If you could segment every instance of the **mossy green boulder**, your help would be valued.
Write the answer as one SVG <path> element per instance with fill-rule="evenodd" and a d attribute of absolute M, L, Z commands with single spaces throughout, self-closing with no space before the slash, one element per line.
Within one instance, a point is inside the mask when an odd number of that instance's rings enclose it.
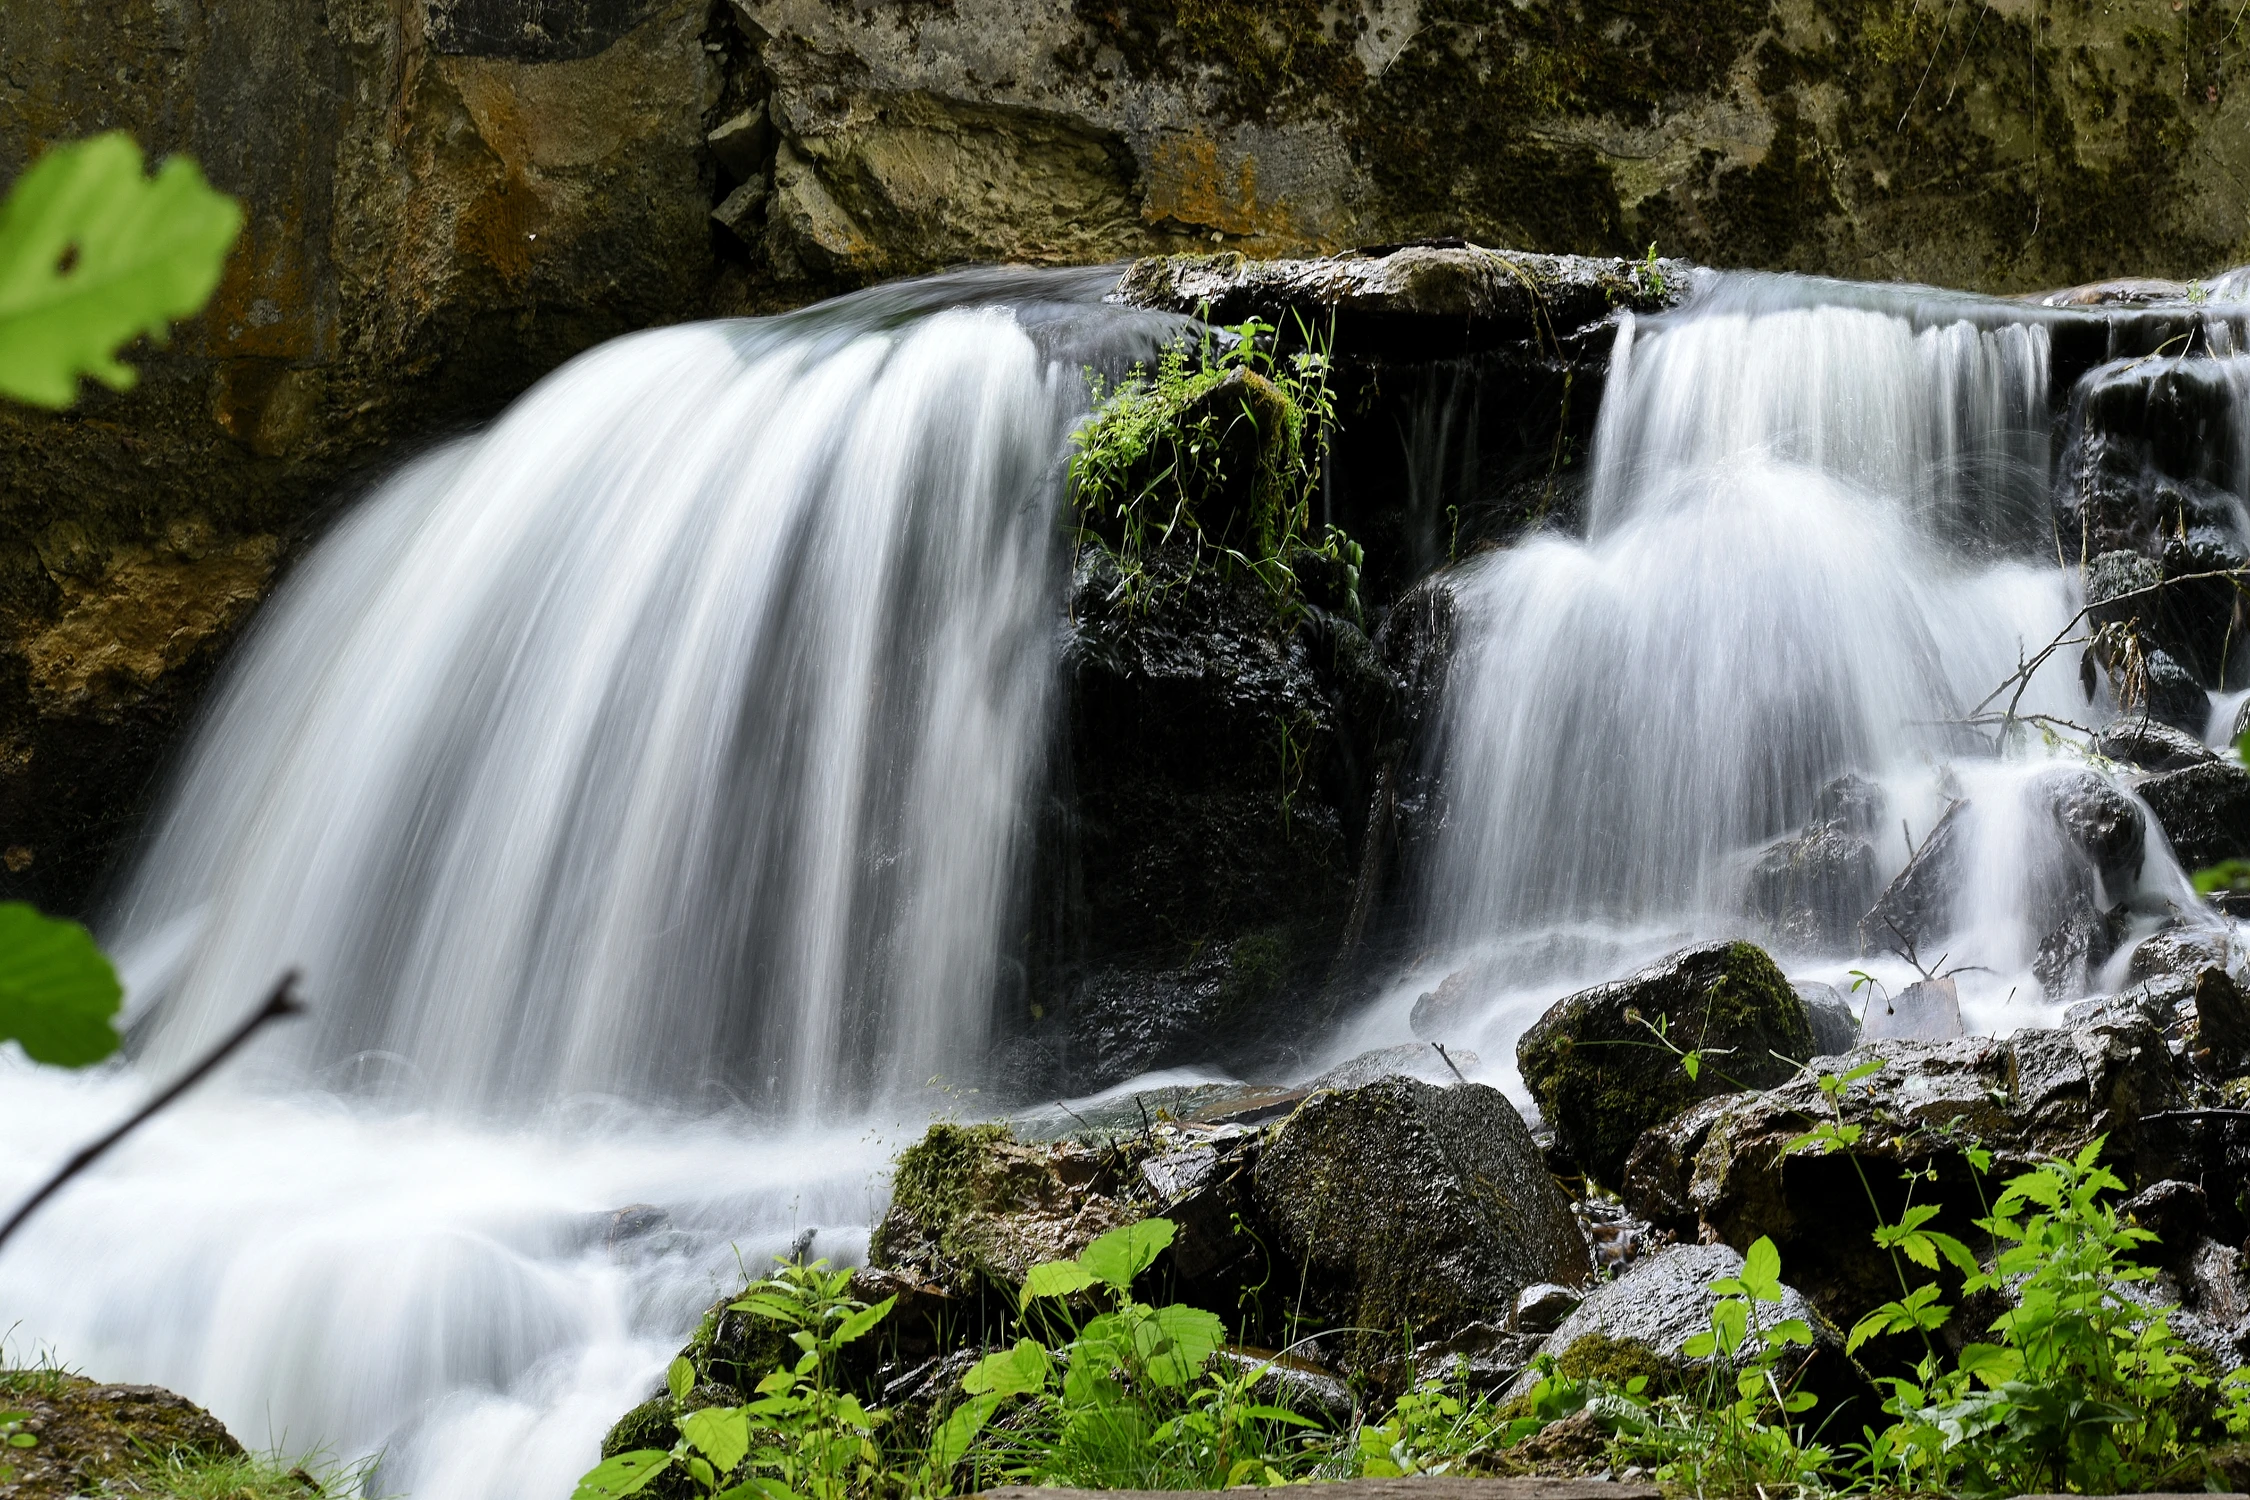
<path fill-rule="evenodd" d="M 1771 958 L 1751 942 L 1713 942 L 1680 950 L 1625 978 L 1570 995 L 1553 1006 L 1518 1041 L 1520 1071 L 1563 1151 L 1593 1180 L 1615 1185 L 1638 1136 L 1707 1097 L 1782 1083 L 1815 1051 L 1806 1008 Z M 1698 1055 L 1692 1071 L 1680 1053 Z"/>

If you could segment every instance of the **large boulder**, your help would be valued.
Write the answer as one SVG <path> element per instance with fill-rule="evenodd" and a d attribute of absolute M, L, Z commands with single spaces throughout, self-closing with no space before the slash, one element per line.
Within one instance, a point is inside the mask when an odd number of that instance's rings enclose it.
<path fill-rule="evenodd" d="M 1281 1270 L 1268 1294 L 1290 1304 L 1291 1314 L 1345 1330 L 1322 1342 L 1324 1356 L 1349 1367 L 1382 1373 L 1399 1361 L 1403 1331 L 1440 1339 L 1474 1323 L 1507 1321 L 1524 1289 L 1543 1282 L 1579 1286 L 1591 1275 L 1587 1244 L 1529 1131 L 1505 1096 L 1480 1084 L 1445 1088 L 1399 1077 L 1350 1091 L 1316 1094 L 1273 1133 L 1258 1155 L 1251 1191 Z"/>
<path fill-rule="evenodd" d="M 1518 1065 L 1563 1153 L 1598 1182 L 1617 1183 L 1627 1156 L 1644 1130 L 1715 1094 L 1780 1082 L 1816 1050 L 1805 1006 L 1768 955 L 1748 942 L 1716 942 L 1681 950 L 1623 979 L 1580 992 L 1555 1003 L 1518 1041 Z M 1705 1055 L 1694 1077 L 1673 1049 L 1700 1051 Z M 1661 1029 L 1671 1045 L 1659 1041 L 1655 1029 Z"/>
<path fill-rule="evenodd" d="M 2170 841 L 2180 864 L 2190 871 L 2231 859 L 2250 857 L 2250 773 L 2230 762 L 2216 762 L 2174 771 L 2141 783 L 2137 790 Z"/>
<path fill-rule="evenodd" d="M 1858 1049 L 1833 1065 L 1838 1073 L 1871 1061 L 1883 1066 L 1851 1087 L 1841 1102 L 1842 1119 L 1865 1132 L 1848 1154 L 1789 1148 L 1815 1123 L 1835 1117 L 1835 1108 L 1811 1075 L 1769 1090 L 1714 1098 L 1648 1132 L 1634 1149 L 1621 1190 L 1631 1209 L 1683 1238 L 1708 1238 L 1745 1249 L 1762 1234 L 1774 1238 L 1793 1282 L 1830 1316 L 1847 1323 L 1897 1291 L 1894 1271 L 1869 1238 L 1879 1219 L 1894 1221 L 1905 1201 L 1901 1172 L 1918 1172 L 1913 1201 L 1941 1206 L 1940 1227 L 1965 1237 L 2004 1177 L 2040 1159 L 2076 1152 L 2096 1138 L 2107 1138 L 2107 1158 L 2135 1178 L 2145 1119 L 2177 1106 L 2180 1093 L 2166 1037 L 2142 1015 L 2104 1013 L 2066 1030 L 2024 1030 L 2007 1040 L 1891 1041 Z M 1988 1180 L 1979 1187 L 1965 1153 L 1979 1146 L 1994 1153 Z"/>

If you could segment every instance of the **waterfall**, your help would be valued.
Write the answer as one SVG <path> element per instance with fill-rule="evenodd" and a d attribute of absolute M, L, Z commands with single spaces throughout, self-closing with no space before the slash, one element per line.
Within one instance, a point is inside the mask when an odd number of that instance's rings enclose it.
<path fill-rule="evenodd" d="M 1102 306 L 1114 271 L 962 273 L 862 294 L 782 318 L 661 329 L 608 344 L 553 374 L 482 434 L 421 457 L 369 495 L 292 571 L 235 657 L 103 931 L 128 978 L 132 1062 L 79 1077 L 0 1060 L 0 1196 L 15 1198 L 299 965 L 313 1010 L 75 1184 L 8 1249 L 0 1310 L 18 1360 L 46 1350 L 107 1380 L 156 1382 L 193 1395 L 248 1443 L 381 1459 L 368 1492 L 437 1500 L 556 1500 L 593 1461 L 605 1426 L 648 1394 L 700 1311 L 780 1253 L 859 1258 L 892 1155 L 955 1101 L 925 1084 L 976 1065 L 1002 969 L 1028 814 L 1044 762 L 1062 583 L 1060 473 L 1092 364 L 1115 374 L 1179 329 L 1181 320 Z"/>
<path fill-rule="evenodd" d="M 2071 854 L 2036 808 L 2053 750 L 2023 735 L 2000 757 L 1963 720 L 2079 609 L 2076 568 L 2064 569 L 2051 515 L 2053 314 L 1981 299 L 1754 275 L 1711 276 L 1682 310 L 1620 327 L 1596 432 L 1582 536 L 1542 533 L 1456 570 L 1460 638 L 1441 719 L 1444 818 L 1418 888 L 1425 958 L 1337 1050 L 1405 1039 L 1411 1002 L 1457 971 L 1475 996 L 1454 1029 L 1514 1089 L 1513 1040 L 1556 997 L 1694 939 L 1760 933 L 1744 912 L 1745 877 L 1761 848 L 1805 825 L 1825 784 L 1850 773 L 1877 784 L 1887 814 L 1868 834 L 1885 880 L 1958 800 L 1969 872 L 1941 946 L 1914 956 L 1956 965 L 1970 1025 L 2005 1032 L 2054 1014 L 2028 970 L 2044 933 L 2033 896 Z M 2110 710 L 2085 701 L 2073 649 L 2033 674 L 2018 711 L 2080 723 Z M 1907 961 L 1880 945 L 1785 954 L 1794 975 L 1849 984 L 1847 969 L 1872 968 L 1896 986 L 1916 976 Z M 2152 834 L 2141 886 L 2193 909 L 2182 875 Z"/>
<path fill-rule="evenodd" d="M 136 1032 L 148 1057 L 167 1065 L 220 1033 L 288 962 L 320 1004 L 267 1061 L 289 1075 L 402 1092 L 413 1101 L 509 1110 L 576 1093 L 688 1102 L 707 1090 L 800 1118 L 831 1117 L 976 1059 L 982 1049 L 1030 787 L 1040 771 L 1058 569 L 1057 461 L 1085 395 L 1077 361 L 1040 346 L 1094 335 L 990 305 L 1007 287 L 960 278 L 766 323 L 688 325 L 618 340 L 551 377 L 482 436 L 422 459 L 383 487 L 285 584 L 242 651 L 120 904 L 103 928 L 135 982 Z M 1015 288 L 1050 300 L 1107 283 L 1083 276 Z"/>

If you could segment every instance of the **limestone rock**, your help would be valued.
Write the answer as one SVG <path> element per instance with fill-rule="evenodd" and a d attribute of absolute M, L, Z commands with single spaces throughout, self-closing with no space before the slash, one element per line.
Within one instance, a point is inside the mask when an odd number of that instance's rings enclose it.
<path fill-rule="evenodd" d="M 1448 1089 L 1396 1078 L 1348 1092 L 1316 1094 L 1273 1134 L 1258 1156 L 1252 1191 L 1293 1299 L 1301 1294 L 1303 1314 L 1335 1327 L 1387 1331 L 1339 1334 L 1323 1342 L 1322 1355 L 1348 1368 L 1385 1369 L 1398 1358 L 1398 1329 L 1441 1338 L 1475 1322 L 1505 1322 L 1525 1287 L 1544 1282 L 1581 1286 L 1591 1273 L 1585 1243 L 1522 1120 L 1502 1094 L 1478 1084 Z"/>
<path fill-rule="evenodd" d="M 1564 998 L 1527 1030 L 1517 1044 L 1520 1070 L 1564 1152 L 1598 1181 L 1615 1183 L 1640 1132 L 1715 1094 L 1787 1078 L 1792 1065 L 1780 1059 L 1813 1056 L 1814 1042 L 1803 1004 L 1767 955 L 1751 944 L 1734 941 L 1684 949 L 1623 979 Z M 1675 1052 L 1659 1044 L 1649 1027 L 1663 1025 L 1674 1047 L 1706 1051 L 1698 1077 L 1690 1078 Z"/>
<path fill-rule="evenodd" d="M 1894 994 L 1877 995 L 1869 1004 L 1860 1038 L 1866 1042 L 1903 1039 L 1937 1041 L 1957 1039 L 1964 1035 L 1956 982 L 1950 977 L 1913 982 Z"/>
<path fill-rule="evenodd" d="M 1792 987 L 1805 1006 L 1817 1056 L 1834 1056 L 1849 1051 L 1858 1041 L 1862 1025 L 1853 1004 L 1833 986 L 1818 982 L 1792 981 Z"/>

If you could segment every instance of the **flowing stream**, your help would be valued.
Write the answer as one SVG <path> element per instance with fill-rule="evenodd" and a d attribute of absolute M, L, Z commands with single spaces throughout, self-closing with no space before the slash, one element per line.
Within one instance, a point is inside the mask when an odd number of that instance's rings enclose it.
<path fill-rule="evenodd" d="M 234 662 L 103 932 L 128 974 L 134 1061 L 84 1078 L 13 1066 L 0 1092 L 0 1192 L 15 1195 L 248 1009 L 284 963 L 301 967 L 315 1010 L 72 1189 L 7 1252 L 0 1301 L 19 1359 L 46 1347 L 104 1378 L 165 1383 L 207 1404 L 248 1442 L 381 1459 L 370 1491 L 433 1500 L 557 1500 L 716 1293 L 784 1249 L 853 1257 L 883 1201 L 883 1167 L 986 1048 L 1003 934 L 1022 895 L 1028 807 L 1046 766 L 1061 560 L 1054 517 L 1067 434 L 1085 408 L 1081 365 L 1122 368 L 1178 324 L 1099 305 L 1112 272 L 956 276 L 873 292 L 781 319 L 675 328 L 619 340 L 552 375 L 483 435 L 422 457 L 358 507 L 289 577 Z M 1554 996 L 1692 937 L 1736 930 L 1744 859 L 1803 823 L 1827 780 L 1856 771 L 1886 792 L 1880 856 L 1893 871 L 1955 796 L 1972 801 L 1978 899 L 1954 915 L 1971 1019 L 2003 1029 L 2040 1019 L 2019 889 L 2044 856 L 2017 807 L 2043 756 L 1966 757 L 1957 719 L 2078 608 L 2049 525 L 2052 319 L 2000 303 L 1720 277 L 1685 311 L 1624 329 L 1601 418 L 1584 537 L 1540 536 L 1468 566 L 1445 730 L 1447 827 L 1419 888 L 1431 959 L 1336 1043 L 1341 1053 L 1405 1037 L 1412 1000 L 1456 960 L 1485 964 L 1470 1030 L 1501 1082 L 1516 1031 Z M 2071 661 L 2036 676 L 2025 708 L 2088 714 Z M 2140 877 L 2145 892 L 2186 899 L 2160 841 Z M 1837 978 L 1856 955 L 1793 962 L 1792 972 Z"/>

